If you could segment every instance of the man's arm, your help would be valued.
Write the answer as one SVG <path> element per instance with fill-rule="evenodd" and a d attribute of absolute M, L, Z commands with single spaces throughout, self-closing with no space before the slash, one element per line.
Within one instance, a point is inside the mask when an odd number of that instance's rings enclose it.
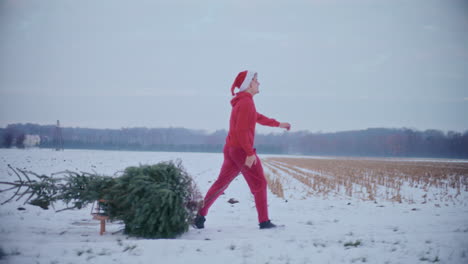
<path fill-rule="evenodd" d="M 257 123 L 267 126 L 284 128 L 288 130 L 290 130 L 291 126 L 289 123 L 285 123 L 279 122 L 274 119 L 269 118 L 257 112 Z"/>
<path fill-rule="evenodd" d="M 275 120 L 276 119 L 269 118 L 257 112 L 256 114 L 257 118 L 256 122 L 260 124 L 265 126 L 278 127 L 280 124 L 281 123 Z"/>

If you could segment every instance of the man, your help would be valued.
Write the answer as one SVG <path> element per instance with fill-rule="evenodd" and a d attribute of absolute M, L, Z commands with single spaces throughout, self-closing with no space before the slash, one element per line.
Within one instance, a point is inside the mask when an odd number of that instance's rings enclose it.
<path fill-rule="evenodd" d="M 253 149 L 256 123 L 267 126 L 284 128 L 290 130 L 290 123 L 281 123 L 275 120 L 262 115 L 256 112 L 253 96 L 259 93 L 259 83 L 257 79 L 257 73 L 252 71 L 243 71 L 238 74 L 231 88 L 232 95 L 235 96 L 231 101 L 232 108 L 229 131 L 223 151 L 224 155 L 224 161 L 218 178 L 209 189 L 204 199 L 204 205 L 199 211 L 195 221 L 196 228 L 204 228 L 205 217 L 210 207 L 229 185 L 234 178 L 241 172 L 244 176 L 253 195 L 258 215 L 260 229 L 272 228 L 277 227 L 270 220 L 268 216 L 267 199 L 267 184 L 261 163 L 254 148 Z M 235 87 L 239 89 L 238 93 L 234 94 Z"/>

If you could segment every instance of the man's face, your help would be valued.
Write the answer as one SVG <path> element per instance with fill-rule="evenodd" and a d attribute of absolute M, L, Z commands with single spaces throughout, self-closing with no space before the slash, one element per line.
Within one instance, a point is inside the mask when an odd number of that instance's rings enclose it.
<path fill-rule="evenodd" d="M 252 81 L 250 85 L 251 92 L 254 94 L 260 93 L 259 92 L 259 87 L 260 83 L 258 81 L 256 76 L 255 76 Z"/>

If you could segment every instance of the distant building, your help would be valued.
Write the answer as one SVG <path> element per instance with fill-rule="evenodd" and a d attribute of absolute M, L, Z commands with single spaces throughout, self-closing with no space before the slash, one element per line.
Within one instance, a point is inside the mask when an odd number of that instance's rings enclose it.
<path fill-rule="evenodd" d="M 24 140 L 23 143 L 25 148 L 27 148 L 34 147 L 39 145 L 41 140 L 39 135 L 26 135 Z"/>

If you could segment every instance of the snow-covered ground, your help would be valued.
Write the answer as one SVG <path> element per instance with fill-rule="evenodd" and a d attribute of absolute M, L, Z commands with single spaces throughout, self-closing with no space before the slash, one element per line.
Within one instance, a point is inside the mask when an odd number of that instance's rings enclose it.
<path fill-rule="evenodd" d="M 433 203 L 419 204 L 362 201 L 344 196 L 327 198 L 303 195 L 289 196 L 287 200 L 276 197 L 269 192 L 269 210 L 272 221 L 287 227 L 274 230 L 259 230 L 252 196 L 241 174 L 212 207 L 207 217 L 206 228 L 202 230 L 193 229 L 176 239 L 143 239 L 128 237 L 119 232 L 123 226 L 120 222 L 107 223 L 107 234 L 99 236 L 99 222 L 90 217 L 91 207 L 73 211 L 55 212 L 15 201 L 0 206 L 0 248 L 6 256 L 0 259 L 0 263 L 164 263 L 335 263 L 468 263 L 468 207 L 463 203 L 437 206 Z M 0 181 L 14 181 L 17 177 L 8 173 L 7 164 L 44 174 L 68 170 L 92 172 L 108 175 L 112 175 L 128 166 L 180 159 L 186 169 L 196 181 L 201 191 L 205 193 L 217 176 L 222 162 L 222 154 L 75 150 L 56 151 L 35 149 L 24 150 L 0 149 Z M 282 182 L 284 190 L 308 191 L 292 178 Z M 0 193 L 0 202 L 5 201 L 12 193 Z M 238 199 L 239 203 L 232 205 L 227 202 L 231 198 Z M 56 210 L 65 207 L 58 204 Z M 17 210 L 22 206 L 27 210 Z"/>

